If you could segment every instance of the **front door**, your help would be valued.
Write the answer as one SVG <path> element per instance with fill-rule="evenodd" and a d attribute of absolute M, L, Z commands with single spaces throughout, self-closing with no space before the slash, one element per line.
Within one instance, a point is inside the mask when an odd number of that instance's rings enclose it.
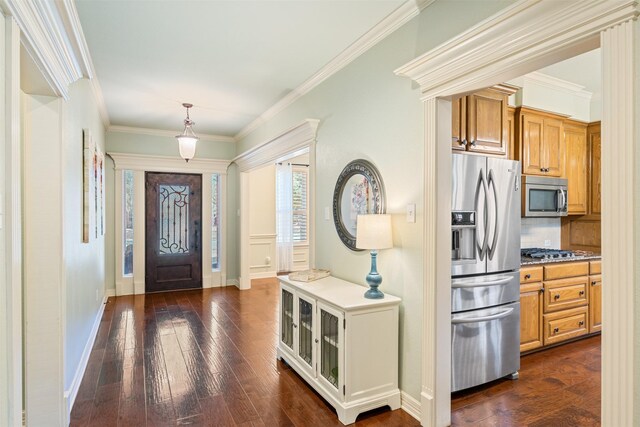
<path fill-rule="evenodd" d="M 202 207 L 202 175 L 146 172 L 146 212 L 146 261 L 145 292 L 154 292 L 196 288 L 202 287 L 201 225 Z"/>

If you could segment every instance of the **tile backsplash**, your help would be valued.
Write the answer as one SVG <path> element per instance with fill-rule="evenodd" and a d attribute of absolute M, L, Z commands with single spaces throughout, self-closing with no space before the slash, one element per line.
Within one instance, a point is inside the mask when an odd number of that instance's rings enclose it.
<path fill-rule="evenodd" d="M 557 249 L 561 248 L 561 218 L 521 218 L 521 248 L 527 248 L 536 247 L 543 248 L 547 247 Z"/>

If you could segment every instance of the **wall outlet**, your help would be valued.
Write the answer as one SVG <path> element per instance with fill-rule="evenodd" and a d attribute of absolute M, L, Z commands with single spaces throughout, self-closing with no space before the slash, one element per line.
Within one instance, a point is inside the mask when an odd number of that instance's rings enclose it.
<path fill-rule="evenodd" d="M 546 240 L 545 239 L 544 244 L 545 249 L 546 247 L 550 247 L 551 245 L 551 240 Z"/>
<path fill-rule="evenodd" d="M 416 205 L 414 204 L 408 204 L 406 208 L 406 221 L 409 223 L 415 223 L 416 221 Z"/>
<path fill-rule="evenodd" d="M 271 257 L 268 257 L 268 255 L 265 259 L 265 263 L 266 265 L 270 265 L 271 263 Z"/>

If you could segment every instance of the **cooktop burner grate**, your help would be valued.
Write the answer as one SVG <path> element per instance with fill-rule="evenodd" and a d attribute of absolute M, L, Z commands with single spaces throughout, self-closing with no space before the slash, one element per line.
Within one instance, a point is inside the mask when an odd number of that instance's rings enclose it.
<path fill-rule="evenodd" d="M 526 248 L 521 250 L 521 256 L 536 259 L 566 258 L 570 258 L 575 256 L 574 251 L 553 249 L 537 248 Z"/>

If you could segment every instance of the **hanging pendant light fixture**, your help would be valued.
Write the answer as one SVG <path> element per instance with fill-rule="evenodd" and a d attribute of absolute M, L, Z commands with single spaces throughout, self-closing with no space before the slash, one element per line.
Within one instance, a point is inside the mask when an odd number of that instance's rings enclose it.
<path fill-rule="evenodd" d="M 186 118 L 184 121 L 185 128 L 181 134 L 176 136 L 177 141 L 178 140 L 180 156 L 187 162 L 194 157 L 196 149 L 196 144 L 199 139 L 195 134 L 192 129 L 192 127 L 195 123 L 189 119 L 189 109 L 193 107 L 193 105 L 189 103 L 183 103 L 182 105 L 186 108 L 187 112 Z"/>

